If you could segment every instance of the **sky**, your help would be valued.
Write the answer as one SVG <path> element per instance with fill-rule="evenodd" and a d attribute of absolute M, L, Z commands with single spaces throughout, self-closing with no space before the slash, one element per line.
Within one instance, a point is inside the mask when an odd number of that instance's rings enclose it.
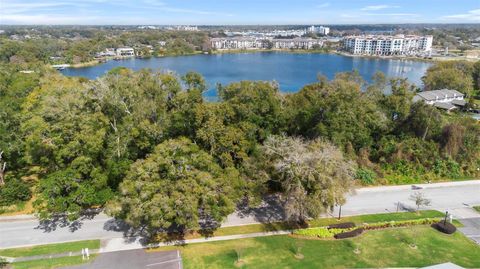
<path fill-rule="evenodd" d="M 264 24 L 353 24 L 376 23 L 480 23 L 480 0 L 322 0 L 138 0 L 134 1 L 122 0 L 0 0 L 0 24 L 41 24 L 54 25 L 58 24 L 73 25 L 99 25 L 103 24 L 126 25 L 165 25 L 169 24 L 198 25 L 219 25 L 232 24 L 241 25 Z"/>

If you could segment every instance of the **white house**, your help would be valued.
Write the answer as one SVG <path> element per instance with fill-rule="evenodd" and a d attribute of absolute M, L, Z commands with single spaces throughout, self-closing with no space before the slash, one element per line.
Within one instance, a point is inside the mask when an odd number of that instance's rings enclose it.
<path fill-rule="evenodd" d="M 133 48 L 127 47 L 123 47 L 125 48 L 117 48 L 116 51 L 117 56 L 135 56 L 135 52 Z"/>
<path fill-rule="evenodd" d="M 461 93 L 455 90 L 443 89 L 442 90 L 424 91 L 416 94 L 413 99 L 413 102 L 422 101 L 429 105 L 432 105 L 438 108 L 444 109 L 449 111 L 455 109 L 459 107 L 463 107 L 466 105 L 466 101 L 464 99 L 464 94 Z"/>

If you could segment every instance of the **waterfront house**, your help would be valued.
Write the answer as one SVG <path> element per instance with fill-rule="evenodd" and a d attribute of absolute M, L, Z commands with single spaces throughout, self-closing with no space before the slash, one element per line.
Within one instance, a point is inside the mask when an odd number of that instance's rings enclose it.
<path fill-rule="evenodd" d="M 119 56 L 128 57 L 135 56 L 135 52 L 133 48 L 127 47 L 123 47 L 125 48 L 117 48 L 116 51 L 116 55 Z"/>
<path fill-rule="evenodd" d="M 466 102 L 464 99 L 464 94 L 461 93 L 455 90 L 443 89 L 442 90 L 424 91 L 416 94 L 413 99 L 414 102 L 421 101 L 425 102 L 426 104 L 435 106 L 435 107 L 449 111 L 459 108 L 463 108 L 466 104 Z"/>

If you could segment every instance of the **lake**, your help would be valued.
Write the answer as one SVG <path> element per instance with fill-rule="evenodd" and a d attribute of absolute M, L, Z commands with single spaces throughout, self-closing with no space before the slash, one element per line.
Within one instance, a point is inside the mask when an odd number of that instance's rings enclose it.
<path fill-rule="evenodd" d="M 358 70 L 360 74 L 368 82 L 376 71 L 384 72 L 388 77 L 403 77 L 420 87 L 422 86 L 421 78 L 432 64 L 420 61 L 351 57 L 334 54 L 325 54 L 307 53 L 303 54 L 275 52 L 263 52 L 261 53 L 248 53 L 201 55 L 137 59 L 112 60 L 96 66 L 80 68 L 68 68 L 61 71 L 66 76 L 80 76 L 94 79 L 103 75 L 113 68 L 121 66 L 136 70 L 147 68 L 154 70 L 170 70 L 182 75 L 190 71 L 196 71 L 204 76 L 210 90 L 205 93 L 206 97 L 216 96 L 215 85 L 219 83 L 224 84 L 242 80 L 265 80 L 278 82 L 282 92 L 292 92 L 297 91 L 305 85 L 316 81 L 318 73 L 324 75 L 331 79 L 339 72 Z"/>

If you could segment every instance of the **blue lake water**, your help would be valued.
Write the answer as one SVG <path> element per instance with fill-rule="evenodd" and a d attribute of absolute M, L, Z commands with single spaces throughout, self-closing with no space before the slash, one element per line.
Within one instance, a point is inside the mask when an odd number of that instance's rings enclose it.
<path fill-rule="evenodd" d="M 215 87 L 217 83 L 225 84 L 242 80 L 258 80 L 275 81 L 279 83 L 282 92 L 292 92 L 297 91 L 305 85 L 316 81 L 318 73 L 324 75 L 331 79 L 339 72 L 358 70 L 360 74 L 365 80 L 370 81 L 371 77 L 378 71 L 384 72 L 388 77 L 397 77 L 408 78 L 410 82 L 422 87 L 421 78 L 432 63 L 416 61 L 352 57 L 333 54 L 303 54 L 272 52 L 252 53 L 184 56 L 141 59 L 128 59 L 116 61 L 112 60 L 96 66 L 81 68 L 68 68 L 61 71 L 66 76 L 80 76 L 94 79 L 103 75 L 113 68 L 121 66 L 136 70 L 147 68 L 154 70 L 170 70 L 182 75 L 190 71 L 196 71 L 204 76 L 210 90 L 204 95 L 209 96 L 216 96 Z"/>

